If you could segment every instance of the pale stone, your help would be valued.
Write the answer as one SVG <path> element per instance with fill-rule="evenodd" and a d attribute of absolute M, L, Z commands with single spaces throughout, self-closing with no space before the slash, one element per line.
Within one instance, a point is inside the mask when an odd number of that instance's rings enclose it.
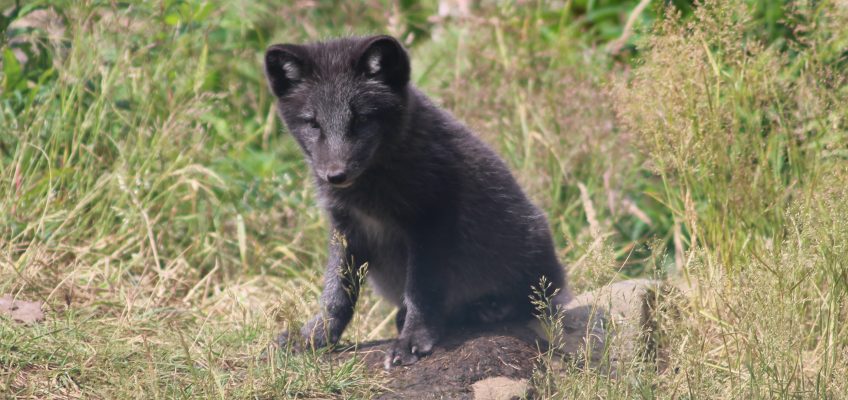
<path fill-rule="evenodd" d="M 42 302 L 35 302 L 16 300 L 12 297 L 8 295 L 0 297 L 0 316 L 6 316 L 19 323 L 30 324 L 44 320 L 44 314 L 41 308 L 43 304 Z"/>
<path fill-rule="evenodd" d="M 474 396 L 474 400 L 509 400 L 523 397 L 526 393 L 528 389 L 528 382 L 524 379 L 518 380 L 505 377 L 493 377 L 478 381 L 472 384 L 472 389 Z"/>

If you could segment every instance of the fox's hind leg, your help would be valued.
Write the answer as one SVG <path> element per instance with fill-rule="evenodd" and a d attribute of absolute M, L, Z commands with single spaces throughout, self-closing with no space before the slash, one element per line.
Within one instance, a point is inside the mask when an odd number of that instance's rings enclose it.
<path fill-rule="evenodd" d="M 405 322 L 406 316 L 406 311 L 407 311 L 405 306 L 400 306 L 402 307 L 399 307 L 395 317 L 395 325 L 398 332 L 399 334 L 402 330 Z"/>
<path fill-rule="evenodd" d="M 520 307 L 516 304 L 516 299 L 497 297 L 489 297 L 473 302 L 470 306 L 466 316 L 467 320 L 472 323 L 490 324 L 510 320 L 517 319 L 519 316 L 517 311 Z M 526 317 L 529 318 L 531 315 L 527 313 Z"/>
<path fill-rule="evenodd" d="M 472 323 L 489 324 L 507 321 L 515 321 L 531 319 L 537 317 L 538 312 L 530 301 L 530 295 L 525 292 L 512 292 L 514 293 L 486 296 L 473 301 L 466 306 L 463 312 L 458 315 L 455 322 L 465 322 Z M 566 288 L 561 288 L 555 294 L 551 290 L 550 297 L 550 309 L 546 312 L 555 313 L 570 301 L 572 297 Z"/>

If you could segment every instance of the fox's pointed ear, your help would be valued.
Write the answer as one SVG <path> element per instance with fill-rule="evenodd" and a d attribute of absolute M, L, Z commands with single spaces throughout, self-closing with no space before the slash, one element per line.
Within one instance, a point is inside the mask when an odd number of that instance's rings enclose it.
<path fill-rule="evenodd" d="M 309 72 L 309 67 L 307 55 L 304 49 L 300 46 L 289 44 L 277 44 L 271 46 L 266 50 L 265 57 L 265 70 L 267 79 L 270 87 L 274 95 L 278 97 L 283 97 L 295 86 L 302 81 Z"/>
<path fill-rule="evenodd" d="M 410 81 L 410 62 L 406 51 L 402 45 L 394 38 L 390 36 L 382 35 L 369 38 L 364 44 L 362 52 L 356 63 L 356 68 L 358 72 L 368 77 L 378 79 L 395 89 L 403 88 Z"/>

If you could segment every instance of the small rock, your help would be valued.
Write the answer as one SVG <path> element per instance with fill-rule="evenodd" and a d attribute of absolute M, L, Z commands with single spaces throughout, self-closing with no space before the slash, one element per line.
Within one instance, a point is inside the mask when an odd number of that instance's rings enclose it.
<path fill-rule="evenodd" d="M 494 377 L 481 380 L 472 384 L 472 388 L 474 396 L 474 400 L 511 400 L 515 398 L 522 398 L 526 393 L 528 389 L 528 383 L 526 379 L 522 379 L 518 380 L 505 377 Z"/>
<path fill-rule="evenodd" d="M 11 318 L 13 321 L 26 324 L 31 324 L 43 321 L 44 319 L 44 314 L 41 308 L 44 303 L 36 301 L 35 302 L 16 300 L 11 296 L 7 295 L 0 298 L 0 316 L 5 316 Z"/>

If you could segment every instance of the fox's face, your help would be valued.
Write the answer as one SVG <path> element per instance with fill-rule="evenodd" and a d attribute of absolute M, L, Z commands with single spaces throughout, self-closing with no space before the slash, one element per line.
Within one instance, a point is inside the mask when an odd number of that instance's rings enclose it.
<path fill-rule="evenodd" d="M 381 147 L 401 132 L 410 70 L 408 56 L 400 43 L 390 36 L 376 36 L 367 38 L 350 38 L 308 45 L 277 44 L 269 47 L 265 55 L 265 70 L 271 90 L 278 99 L 278 111 L 289 130 L 301 147 L 316 176 L 336 188 L 344 188 L 355 184 L 357 178 L 378 160 Z"/>

